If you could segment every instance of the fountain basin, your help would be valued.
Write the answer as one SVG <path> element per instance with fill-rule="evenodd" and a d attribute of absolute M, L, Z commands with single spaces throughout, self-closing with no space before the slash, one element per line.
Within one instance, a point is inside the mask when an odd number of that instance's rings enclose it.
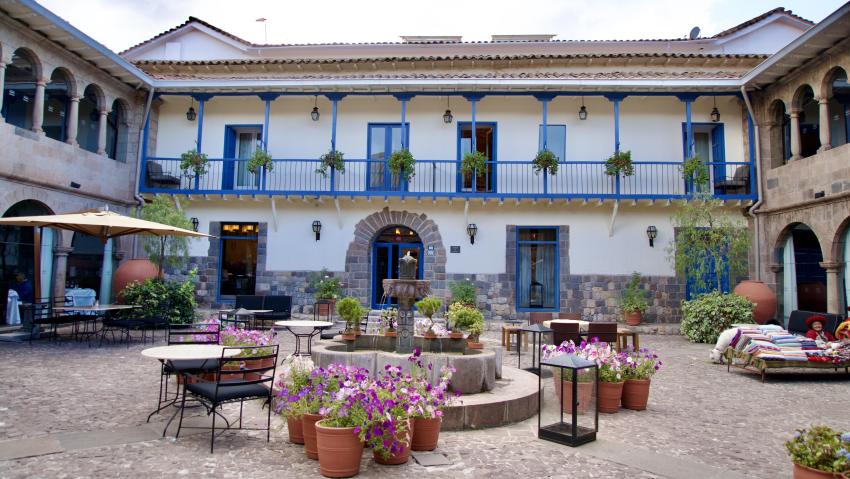
<path fill-rule="evenodd" d="M 495 387 L 497 378 L 501 376 L 501 368 L 497 368 L 497 359 L 496 352 L 491 350 L 468 350 L 463 340 L 440 339 L 432 340 L 417 337 L 418 347 L 423 350 L 420 360 L 423 365 L 432 364 L 433 368 L 428 372 L 430 383 L 435 384 L 439 381 L 440 367 L 451 366 L 456 369 L 452 379 L 452 390 L 465 394 L 474 394 L 490 391 Z M 395 338 L 389 337 L 363 335 L 354 344 L 354 350 L 349 350 L 352 344 L 342 341 L 323 341 L 312 348 L 312 360 L 317 366 L 326 367 L 331 364 L 340 364 L 351 365 L 367 369 L 371 373 L 384 370 L 385 365 L 401 366 L 405 371 L 409 371 L 409 355 L 392 352 Z M 442 352 L 433 352 L 439 343 L 444 347 Z"/>

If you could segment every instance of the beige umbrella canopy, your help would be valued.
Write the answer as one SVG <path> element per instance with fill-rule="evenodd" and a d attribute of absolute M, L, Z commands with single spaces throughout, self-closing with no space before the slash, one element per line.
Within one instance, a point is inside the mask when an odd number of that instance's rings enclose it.
<path fill-rule="evenodd" d="M 104 242 L 108 239 L 133 234 L 148 234 L 158 236 L 212 237 L 210 235 L 168 225 L 122 215 L 114 212 L 94 210 L 68 214 L 28 216 L 20 217 L 0 218 L 0 226 L 49 227 L 63 229 L 82 233 L 101 238 Z"/>

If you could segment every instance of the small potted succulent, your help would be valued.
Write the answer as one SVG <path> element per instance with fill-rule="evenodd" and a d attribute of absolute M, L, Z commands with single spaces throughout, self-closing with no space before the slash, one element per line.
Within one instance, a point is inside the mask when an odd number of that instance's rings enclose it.
<path fill-rule="evenodd" d="M 398 308 L 392 308 L 383 309 L 380 313 L 382 329 L 384 330 L 384 335 L 390 337 L 396 337 L 396 329 L 398 318 Z"/>
<path fill-rule="evenodd" d="M 343 330 L 342 338 L 347 341 L 354 341 L 360 331 L 360 323 L 363 316 L 366 312 L 357 299 L 353 297 L 346 297 L 339 301 L 336 306 L 338 315 L 347 323 L 344 332 Z"/>
<path fill-rule="evenodd" d="M 345 173 L 343 154 L 342 152 L 335 150 L 330 150 L 330 151 L 320 156 L 320 164 L 315 173 L 321 174 L 323 176 L 327 176 L 328 167 L 340 173 Z"/>
<path fill-rule="evenodd" d="M 484 320 L 483 315 L 477 308 L 459 303 L 455 303 L 449 306 L 449 311 L 447 315 L 453 329 L 459 329 L 468 332 L 467 344 L 470 349 L 480 349 L 484 346 L 479 342 L 479 336 L 483 333 L 484 327 Z"/>
<path fill-rule="evenodd" d="M 633 272 L 630 280 L 623 292 L 620 302 L 620 307 L 624 314 L 624 318 L 627 324 L 631 326 L 636 326 L 642 323 L 642 316 L 647 310 L 649 305 L 648 298 L 648 291 L 639 288 L 641 279 L 641 275 L 637 272 Z"/>
<path fill-rule="evenodd" d="M 387 162 L 387 165 L 391 173 L 399 176 L 402 182 L 407 182 L 414 176 L 415 160 L 409 149 L 404 148 L 393 152 Z"/>
<path fill-rule="evenodd" d="M 180 168 L 187 177 L 195 176 L 199 177 L 203 175 L 207 172 L 208 163 L 208 159 L 206 154 L 198 152 L 199 151 L 194 148 L 181 154 Z"/>
<path fill-rule="evenodd" d="M 265 150 L 259 148 L 254 151 L 252 156 L 246 164 L 246 168 L 251 174 L 255 174 L 264 169 L 264 170 L 268 172 L 273 170 L 274 164 L 271 155 Z"/>
<path fill-rule="evenodd" d="M 850 472 L 850 433 L 839 433 L 826 426 L 813 426 L 808 429 L 801 429 L 796 432 L 793 438 L 785 442 L 785 446 L 794 465 L 792 476 L 796 479 L 836 478 L 846 478 Z"/>
<path fill-rule="evenodd" d="M 482 152 L 476 151 L 474 152 L 468 152 L 462 157 L 461 166 L 461 170 L 463 174 L 474 174 L 479 177 L 486 175 L 486 169 L 487 157 Z"/>
<path fill-rule="evenodd" d="M 617 151 L 605 160 L 605 174 L 609 176 L 614 177 L 621 175 L 625 177 L 634 175 L 634 166 L 632 162 L 630 149 L 625 151 Z"/>
<path fill-rule="evenodd" d="M 538 174 L 542 171 L 544 174 L 548 173 L 552 175 L 556 175 L 558 168 L 558 159 L 553 152 L 547 149 L 543 149 L 538 152 L 532 161 L 534 172 Z"/>
<path fill-rule="evenodd" d="M 415 308 L 427 318 L 428 327 L 423 336 L 427 339 L 432 339 L 436 338 L 436 334 L 434 330 L 434 326 L 433 317 L 443 304 L 438 298 L 432 296 L 428 296 L 415 303 Z"/>

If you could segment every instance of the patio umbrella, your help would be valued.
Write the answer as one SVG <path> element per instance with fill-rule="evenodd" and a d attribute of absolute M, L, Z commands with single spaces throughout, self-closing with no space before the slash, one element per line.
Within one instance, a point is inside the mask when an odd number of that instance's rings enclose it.
<path fill-rule="evenodd" d="M 213 237 L 207 234 L 123 215 L 106 210 L 91 210 L 76 213 L 53 215 L 46 215 L 0 218 L 0 226 L 41 227 L 49 227 L 79 232 L 100 238 L 104 243 L 109 239 L 132 234 L 147 234 L 161 237 L 161 258 L 164 251 L 165 237 L 170 236 L 199 237 Z M 162 274 L 162 269 L 160 264 L 160 274 Z"/>

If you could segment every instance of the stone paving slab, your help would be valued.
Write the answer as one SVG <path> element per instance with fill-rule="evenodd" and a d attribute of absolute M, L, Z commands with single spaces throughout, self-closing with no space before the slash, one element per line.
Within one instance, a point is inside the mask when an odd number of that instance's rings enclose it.
<path fill-rule="evenodd" d="M 58 438 L 25 438 L 27 439 L 4 441 L 0 442 L 0 461 L 46 455 L 63 452 L 65 450 L 62 446 Z"/>

